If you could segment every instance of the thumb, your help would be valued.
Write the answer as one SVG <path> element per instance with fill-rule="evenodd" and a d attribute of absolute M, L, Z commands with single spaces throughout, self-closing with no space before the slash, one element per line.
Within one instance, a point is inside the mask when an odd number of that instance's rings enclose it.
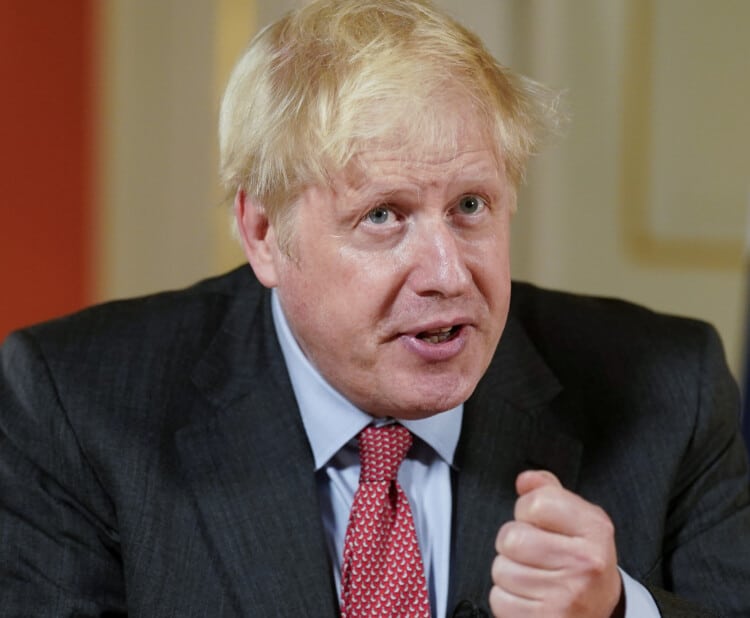
<path fill-rule="evenodd" d="M 562 487 L 562 485 L 556 476 L 551 472 L 544 470 L 526 470 L 518 475 L 516 482 L 516 490 L 520 497 L 538 488 L 545 486 L 553 486 Z"/>

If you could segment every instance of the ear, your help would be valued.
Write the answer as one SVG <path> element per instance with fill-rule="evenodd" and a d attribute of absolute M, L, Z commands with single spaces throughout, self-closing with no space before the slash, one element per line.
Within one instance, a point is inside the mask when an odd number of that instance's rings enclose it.
<path fill-rule="evenodd" d="M 267 287 L 275 287 L 278 283 L 277 262 L 279 252 L 275 236 L 275 231 L 262 207 L 255 203 L 240 189 L 235 196 L 234 209 L 237 227 L 241 240 L 244 252 L 259 281 Z"/>

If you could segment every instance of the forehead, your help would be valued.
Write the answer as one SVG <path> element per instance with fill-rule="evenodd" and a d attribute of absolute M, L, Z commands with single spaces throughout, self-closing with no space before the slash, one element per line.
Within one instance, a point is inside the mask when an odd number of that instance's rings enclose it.
<path fill-rule="evenodd" d="M 485 167 L 492 168 L 499 174 L 504 171 L 502 155 L 495 139 L 495 130 L 490 121 L 483 118 L 464 101 L 449 99 L 421 110 L 405 110 L 396 117 L 384 118 L 380 124 L 381 132 L 366 139 L 354 139 L 349 153 L 350 157 L 340 170 L 350 177 L 366 173 L 369 165 L 394 163 L 405 168 L 417 169 L 421 168 L 459 166 L 468 160 L 481 160 Z"/>
<path fill-rule="evenodd" d="M 351 158 L 343 169 L 343 174 L 349 183 L 358 184 L 372 180 L 372 174 L 384 170 L 393 170 L 419 174 L 434 174 L 449 173 L 500 177 L 504 175 L 504 167 L 502 157 L 491 126 L 476 114 L 456 106 L 443 106 L 426 115 L 405 116 L 381 135 L 371 139 L 360 141 L 353 149 Z"/>

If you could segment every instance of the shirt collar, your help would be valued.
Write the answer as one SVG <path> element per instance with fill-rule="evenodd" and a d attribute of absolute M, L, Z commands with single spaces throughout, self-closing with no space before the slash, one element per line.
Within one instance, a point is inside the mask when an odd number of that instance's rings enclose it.
<path fill-rule="evenodd" d="M 356 407 L 326 381 L 303 353 L 291 331 L 284 314 L 276 291 L 272 290 L 272 312 L 275 330 L 281 347 L 308 440 L 312 448 L 316 470 L 321 468 L 345 445 L 373 421 L 373 417 Z M 452 466 L 461 426 L 463 410 L 462 404 L 450 410 L 423 419 L 399 421 L 409 430 L 433 448 L 442 459 Z"/>

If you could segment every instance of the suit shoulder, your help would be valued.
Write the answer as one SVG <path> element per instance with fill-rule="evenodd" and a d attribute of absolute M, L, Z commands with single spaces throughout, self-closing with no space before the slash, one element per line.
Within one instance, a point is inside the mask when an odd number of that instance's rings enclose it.
<path fill-rule="evenodd" d="M 723 448 L 733 439 L 739 420 L 738 389 L 727 365 L 722 345 L 714 328 L 703 321 L 656 312 L 636 304 L 616 299 L 549 291 L 525 284 L 514 285 L 512 319 L 520 324 L 538 353 L 563 387 L 559 409 L 566 409 L 563 424 L 589 443 L 602 442 L 602 428 L 620 428 L 612 434 L 619 440 L 623 435 L 638 435 L 641 444 L 650 443 L 659 452 L 665 447 L 663 437 L 669 433 L 673 449 L 687 449 L 689 445 L 704 444 L 699 449 L 704 453 Z M 625 453 L 622 461 L 630 460 Z"/>
<path fill-rule="evenodd" d="M 70 409 L 86 410 L 94 398 L 102 405 L 111 406 L 114 400 L 128 400 L 138 393 L 155 404 L 187 385 L 194 365 L 226 329 L 235 334 L 231 327 L 252 330 L 252 322 L 266 296 L 249 268 L 241 268 L 225 275 L 200 282 L 186 289 L 165 292 L 133 299 L 114 301 L 91 307 L 77 313 L 11 333 L 0 349 L 1 380 L 30 389 L 35 381 L 47 375 L 54 382 L 58 398 L 67 401 Z"/>
<path fill-rule="evenodd" d="M 129 342 L 146 341 L 153 346 L 170 339 L 169 333 L 192 333 L 192 339 L 199 340 L 210 336 L 219 326 L 230 304 L 238 301 L 251 305 L 260 301 L 262 290 L 249 268 L 243 267 L 223 275 L 206 279 L 184 289 L 165 291 L 140 297 L 112 301 L 92 306 L 75 313 L 28 327 L 22 332 L 39 343 L 40 347 L 52 353 L 57 349 L 80 348 L 87 345 L 95 347 L 99 344 L 105 344 L 110 348 Z"/>
<path fill-rule="evenodd" d="M 664 335 L 671 339 L 685 337 L 704 337 L 706 332 L 715 330 L 711 325 L 698 319 L 659 312 L 638 304 L 618 298 L 588 295 L 546 289 L 527 283 L 513 281 L 510 313 L 526 327 L 533 331 L 564 327 L 575 331 L 594 332 L 607 338 L 622 339 L 625 335 L 644 336 Z"/>
<path fill-rule="evenodd" d="M 700 320 L 657 312 L 640 305 L 615 298 L 591 296 L 543 289 L 526 283 L 514 282 L 511 303 L 511 317 L 520 323 L 536 347 L 551 364 L 571 367 L 582 363 L 611 366 L 616 358 L 624 367 L 634 363 L 642 364 L 645 359 L 675 367 L 682 362 L 694 363 L 706 350 L 723 358 L 723 351 L 718 335 L 712 326 Z"/>
<path fill-rule="evenodd" d="M 185 289 L 160 293 L 139 298 L 105 303 L 74 314 L 12 333 L 0 349 L 0 403 L 16 418 L 29 417 L 29 427 L 39 423 L 38 417 L 62 418 L 61 409 L 82 440 L 90 445 L 102 442 L 101 425 L 143 427 L 164 422 L 168 427 L 182 423 L 197 397 L 192 381 L 196 366 L 218 341 L 231 343 L 236 356 L 245 351 L 245 333 L 253 331 L 253 322 L 267 296 L 248 268 L 242 268 L 223 276 L 207 280 Z M 144 438 L 149 431 L 138 433 Z M 107 436 L 116 436 L 114 429 Z"/>

